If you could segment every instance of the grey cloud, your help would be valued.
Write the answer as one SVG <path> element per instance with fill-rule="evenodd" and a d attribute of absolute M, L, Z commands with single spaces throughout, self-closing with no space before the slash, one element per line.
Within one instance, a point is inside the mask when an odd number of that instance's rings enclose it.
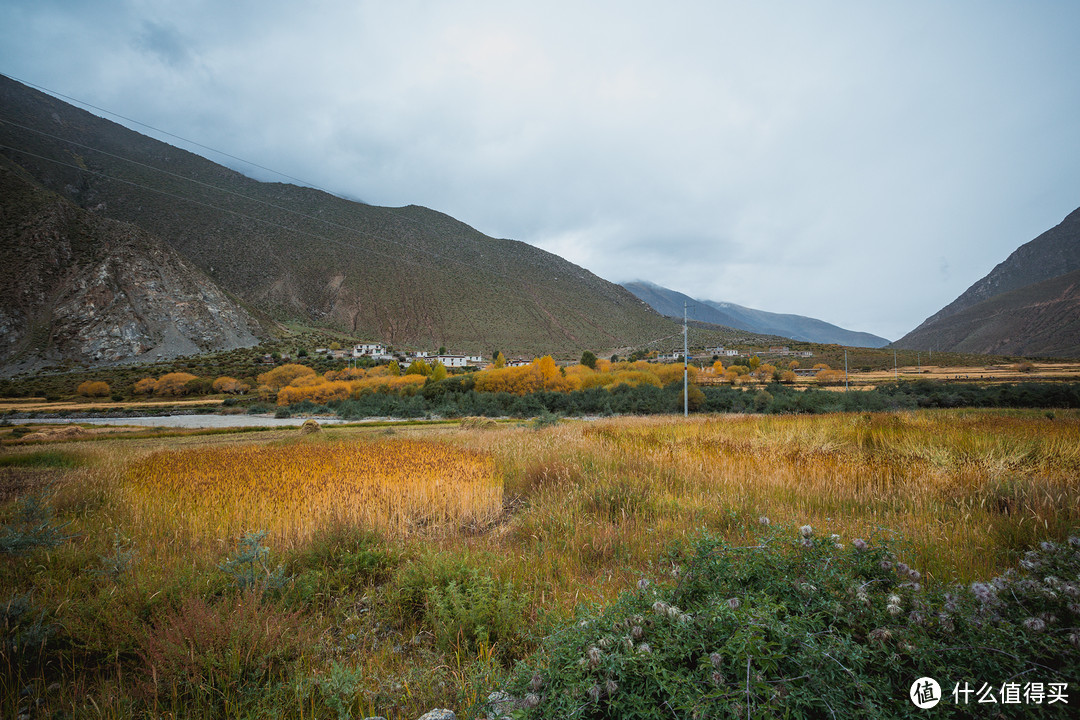
<path fill-rule="evenodd" d="M 165 63 L 176 68 L 181 68 L 191 62 L 191 52 L 186 41 L 175 27 L 168 24 L 149 21 L 144 21 L 136 40 L 137 47 L 151 53 L 159 58 Z"/>
<path fill-rule="evenodd" d="M 432 4 L 328 1 L 314 6 L 283 2 L 145 2 L 0 4 L 0 69 L 350 196 L 385 205 L 424 204 L 450 214 L 489 234 L 520 239 L 563 255 L 609 280 L 647 279 L 699 297 L 809 315 L 896 338 L 947 303 L 1013 250 L 1075 209 L 1080 193 L 1080 86 L 1073 77 L 1080 58 L 1072 31 L 1080 22 L 1080 5 L 886 2 L 644 2 L 509 4 L 490 1 Z"/>

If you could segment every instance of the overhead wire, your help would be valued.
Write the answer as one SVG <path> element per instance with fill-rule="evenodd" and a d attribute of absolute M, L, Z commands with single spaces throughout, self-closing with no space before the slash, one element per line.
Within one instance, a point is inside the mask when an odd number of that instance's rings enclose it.
<path fill-rule="evenodd" d="M 284 212 L 373 239 L 405 248 L 412 249 L 409 244 L 369 231 L 361 230 L 272 203 L 241 193 L 208 183 L 128 158 L 97 148 L 17 123 L 9 119 L 0 118 L 0 121 L 31 132 L 93 151 L 104 155 L 211 189 L 245 199 Z M 477 266 L 427 250 L 427 256 L 451 263 L 455 263 L 473 269 L 478 269 Z M 489 268 L 479 268 L 482 272 L 514 282 L 520 282 L 520 279 Z M 153 129 L 158 129 L 104 109 L 81 101 L 75 100 L 84 104 L 95 109 L 124 118 Z M 395 215 L 395 219 L 415 226 L 422 227 L 418 221 L 403 215 Z M 295 232 L 331 242 L 342 243 L 333 239 L 294 229 Z M 288 229 L 276 224 L 230 210 L 225 211 L 250 219 Z M 221 152 L 207 146 L 202 145 L 165 131 L 159 131 L 169 135 L 217 152 Z M 122 180 L 98 171 L 92 171 L 101 176 L 132 184 L 139 185 L 131 181 Z M 462 238 L 480 250 L 483 246 L 479 241 L 471 238 Z M 25 83 L 51 93 L 56 92 L 42 86 L 31 83 Z M 295 179 L 288 175 L 268 168 L 264 168 L 283 177 Z M 337 196 L 312 184 L 310 187 L 335 197 Z M 249 161 L 222 152 L 223 154 L 245 162 Z M 73 99 L 59 93 L 54 94 L 67 99 Z M 216 209 L 225 209 L 201 203 L 206 206 Z M 146 186 L 139 186 L 149 190 L 157 190 Z M 420 267 L 421 263 L 409 263 Z M 186 199 L 179 196 L 169 195 L 181 199 Z M 26 82 L 15 78 L 10 78 L 22 82 Z M 50 158 L 42 157 L 41 159 L 50 160 Z M 75 169 L 84 170 L 74 165 Z M 296 181 L 304 183 L 301 179 Z M 158 191 L 167 194 L 165 191 Z M 261 167 L 253 163 L 249 163 Z"/>
<path fill-rule="evenodd" d="M 206 145 L 112 111 L 31 82 L 1 72 L 0 75 L 55 96 L 127 121 L 195 146 L 272 173 L 278 176 L 290 179 L 301 184 L 331 194 L 335 194 L 314 184 L 243 158 Z"/>
<path fill-rule="evenodd" d="M 407 244 L 378 234 L 360 230 L 327 219 L 321 218 L 235 191 L 215 185 L 128 158 L 91 146 L 28 127 L 5 118 L 0 118 L 0 122 L 94 152 L 216 191 L 244 199 L 277 210 L 373 239 L 407 248 Z M 92 170 L 8 146 L 4 146 L 10 149 L 113 180 L 130 184 L 179 199 L 199 204 L 277 227 L 331 242 L 346 244 L 335 239 L 284 226 L 229 209 L 222 208 L 161 190 L 100 171 Z M 435 253 L 428 253 L 429 255 L 448 262 L 463 262 Z M 510 277 L 492 270 L 486 270 L 491 274 L 510 279 Z"/>
<path fill-rule="evenodd" d="M 110 175 L 100 171 L 93 170 L 25 150 L 0 143 L 0 148 L 16 152 L 110 180 L 140 188 L 144 190 L 225 213 L 290 232 L 354 249 L 355 247 L 344 241 L 284 225 L 268 220 L 173 193 L 134 181 Z M 426 265 L 403 258 L 400 255 L 385 253 L 365 248 L 364 252 L 390 258 L 400 262 L 418 267 L 432 267 L 439 270 L 438 265 Z M 480 269 L 483 272 L 496 275 L 495 271 Z"/>
<path fill-rule="evenodd" d="M 361 230 L 198 180 L 82 143 L 29 127 L 5 118 L 0 118 L 0 122 L 46 137 L 94 152 L 212 190 L 224 193 L 286 213 L 375 240 L 405 248 L 412 247 L 405 243 L 380 234 Z M 138 182 L 41 155 L 5 144 L 0 144 L 2 148 L 103 178 L 249 220 L 254 222 L 352 249 L 356 247 L 345 241 L 282 224 L 143 184 Z M 22 79 L 1 73 L 0 75 L 59 97 L 116 117 L 288 179 L 335 197 L 333 193 L 304 180 L 161 129 L 115 112 Z M 524 284 L 521 279 L 492 269 L 428 251 L 424 259 L 436 259 L 510 281 L 512 287 L 518 283 Z M 365 248 L 364 252 L 392 259 L 403 264 L 450 272 L 435 263 L 414 262 L 402 256 Z M 396 219 L 418 226 L 419 221 L 399 215 Z M 647 342 L 643 347 L 676 337 L 677 334 Z M 477 247 L 482 244 L 471 238 L 462 238 Z M 528 292 L 521 288 L 522 297 L 528 297 Z"/>
<path fill-rule="evenodd" d="M 170 137 L 178 139 L 195 146 L 221 155 L 294 181 L 312 189 L 318 190 L 334 197 L 343 198 L 339 195 L 308 181 L 300 179 L 288 174 L 246 159 L 181 136 L 134 119 L 113 111 L 67 95 L 43 86 L 8 75 L 0 72 L 0 75 L 35 88 L 47 93 L 79 104 L 155 131 Z M 401 216 L 397 218 L 404 222 L 413 224 L 419 227 L 420 223 L 408 217 Z M 474 244 L 478 244 L 476 240 L 466 239 Z M 63 138 L 56 138 L 68 142 L 74 142 Z M 127 159 L 120 156 L 113 156 L 122 159 Z M 216 188 L 227 192 L 231 192 L 220 188 Z M 353 199 L 349 202 L 358 202 Z M 103 153 L 106 151 L 96 150 Z M 35 132 L 42 132 L 35 130 L 31 130 Z M 128 162 L 138 162 L 132 160 Z"/>
<path fill-rule="evenodd" d="M 132 186 L 178 200 L 225 213 L 261 224 L 355 250 L 354 245 L 338 239 L 292 227 L 227 208 L 222 207 L 150 186 L 141 183 L 38 154 L 27 150 L 0 143 L 0 148 L 12 151 L 82 172 Z M 425 259 L 433 258 L 464 266 L 476 271 L 511 281 L 510 287 L 515 289 L 523 298 L 532 300 L 520 279 L 492 269 L 428 252 Z M 435 270 L 447 273 L 452 271 L 435 263 L 422 263 L 413 261 L 404 257 L 400 254 L 392 254 L 364 247 L 364 252 L 388 258 L 405 265 Z M 344 229 L 405 247 L 404 243 L 368 233 L 363 233 L 340 225 Z M 290 211 L 303 217 L 316 220 L 322 219 L 294 211 Z M 624 342 L 626 338 L 615 338 Z M 182 176 L 176 176 L 181 179 L 189 179 Z M 519 283 L 523 288 L 516 288 Z"/>

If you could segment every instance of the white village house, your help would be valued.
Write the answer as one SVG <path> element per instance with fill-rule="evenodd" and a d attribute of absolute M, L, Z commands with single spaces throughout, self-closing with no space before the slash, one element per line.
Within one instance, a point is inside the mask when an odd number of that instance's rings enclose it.
<path fill-rule="evenodd" d="M 379 343 L 362 343 L 354 346 L 352 350 L 352 356 L 355 357 L 386 355 L 386 346 Z"/>
<path fill-rule="evenodd" d="M 440 362 L 447 368 L 461 368 L 469 366 L 479 366 L 483 364 L 483 358 L 479 356 L 471 356 L 459 355 L 444 354 L 435 356 L 434 360 Z"/>

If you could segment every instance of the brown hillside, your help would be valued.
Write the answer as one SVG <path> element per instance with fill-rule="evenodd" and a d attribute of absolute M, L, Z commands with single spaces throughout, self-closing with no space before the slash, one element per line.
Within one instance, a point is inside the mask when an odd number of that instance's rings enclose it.
<path fill-rule="evenodd" d="M 459 351 L 575 354 L 583 350 L 633 346 L 673 333 L 675 327 L 626 290 L 552 254 L 517 241 L 492 238 L 444 214 L 420 207 L 384 208 L 350 201 L 313 189 L 254 180 L 195 155 L 141 135 L 0 76 L 0 143 L 11 148 L 0 151 L 45 187 L 95 215 L 133 224 L 168 243 L 225 289 L 274 318 L 327 326 L 401 346 L 448 347 Z"/>
<path fill-rule="evenodd" d="M 1080 268 L 1080 209 L 1072 212 L 1058 225 L 1022 246 L 954 301 L 895 343 L 898 348 L 946 350 L 965 352 L 1072 357 L 1080 355 L 1080 309 L 1077 305 L 1076 279 Z"/>
<path fill-rule="evenodd" d="M 960 352 L 989 354 L 1060 357 L 1080 357 L 1080 269 L 1068 274 L 1005 293 L 964 309 L 946 318 L 920 328 L 904 338 L 905 347 L 944 349 Z"/>

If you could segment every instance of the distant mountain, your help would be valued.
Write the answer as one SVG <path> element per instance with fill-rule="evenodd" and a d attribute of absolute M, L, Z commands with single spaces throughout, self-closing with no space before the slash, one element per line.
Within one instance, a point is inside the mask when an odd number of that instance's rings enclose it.
<path fill-rule="evenodd" d="M 818 343 L 877 348 L 888 344 L 889 340 L 867 333 L 847 330 L 823 321 L 798 315 L 773 313 L 744 307 L 731 303 L 694 299 L 684 294 L 644 281 L 622 283 L 625 288 L 663 315 L 674 317 L 682 317 L 685 302 L 688 318 L 756 333 L 779 336 L 795 340 Z"/>
<path fill-rule="evenodd" d="M 1018 248 L 1006 259 L 952 302 L 895 343 L 896 347 L 998 354 L 1080 357 L 1080 225 L 1080 208 L 1071 213 L 1058 225 Z"/>
<path fill-rule="evenodd" d="M 0 367 L 9 372 L 34 370 L 46 365 L 73 363 L 105 364 L 146 359 L 166 359 L 207 351 L 256 345 L 265 331 L 258 320 L 232 300 L 208 278 L 162 242 L 136 226 L 99 217 L 44 189 L 6 158 L 0 157 L 0 287 Z"/>
<path fill-rule="evenodd" d="M 276 320 L 333 328 L 400 347 L 447 348 L 475 353 L 579 355 L 581 351 L 633 347 L 673 333 L 676 327 L 630 293 L 557 256 L 521 242 L 490 237 L 444 214 L 418 206 L 385 208 L 350 201 L 316 190 L 284 184 L 258 182 L 193 154 L 139 134 L 0 76 L 0 154 L 36 183 L 98 219 L 119 221 L 142 231 L 132 237 L 159 239 L 223 290 Z M 2 197 L 4 224 L 25 218 L 8 210 L 8 197 Z"/>

